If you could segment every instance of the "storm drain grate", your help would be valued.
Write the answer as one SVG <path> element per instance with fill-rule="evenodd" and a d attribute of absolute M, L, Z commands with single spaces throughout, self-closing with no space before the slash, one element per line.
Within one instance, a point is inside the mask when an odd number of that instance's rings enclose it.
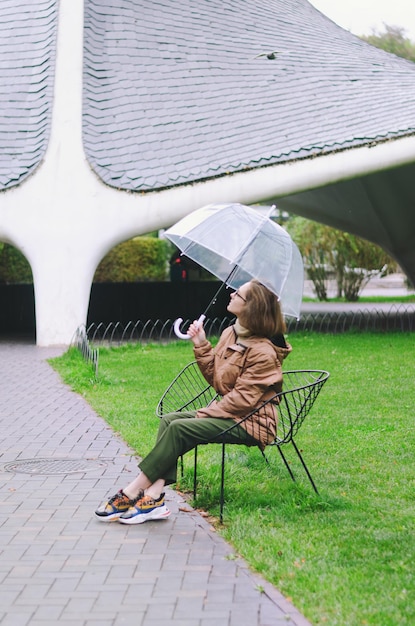
<path fill-rule="evenodd" d="M 105 461 L 93 459 L 43 459 L 37 458 L 35 459 L 29 459 L 14 461 L 9 463 L 4 466 L 4 470 L 8 472 L 30 474 L 51 475 L 76 473 L 89 471 L 108 466 Z"/>

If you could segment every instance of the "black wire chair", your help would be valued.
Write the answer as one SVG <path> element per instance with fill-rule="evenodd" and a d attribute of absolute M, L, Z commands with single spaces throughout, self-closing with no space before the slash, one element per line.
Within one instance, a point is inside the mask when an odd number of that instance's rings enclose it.
<path fill-rule="evenodd" d="M 274 441 L 270 443 L 268 447 L 276 446 L 293 481 L 295 481 L 295 476 L 281 448 L 286 444 L 291 443 L 315 492 L 318 493 L 315 483 L 299 449 L 294 439 L 330 374 L 323 370 L 292 370 L 283 372 L 283 392 L 275 393 L 260 406 L 253 410 L 242 419 L 222 432 L 208 443 L 222 443 L 221 487 L 220 492 L 220 521 L 223 522 L 225 466 L 225 449 L 228 433 L 239 424 L 264 410 L 269 403 L 276 405 L 278 414 L 277 432 Z M 215 399 L 219 397 L 215 390 L 209 385 L 202 375 L 196 361 L 192 361 L 184 367 L 167 388 L 163 394 L 157 406 L 156 415 L 160 418 L 171 412 L 192 411 L 206 406 Z M 197 479 L 197 445 L 194 450 L 193 495 L 196 499 Z M 250 438 L 245 445 L 250 446 L 255 445 Z M 268 460 L 263 450 L 259 447 L 266 463 Z M 182 467 L 183 474 L 183 459 L 181 459 Z"/>

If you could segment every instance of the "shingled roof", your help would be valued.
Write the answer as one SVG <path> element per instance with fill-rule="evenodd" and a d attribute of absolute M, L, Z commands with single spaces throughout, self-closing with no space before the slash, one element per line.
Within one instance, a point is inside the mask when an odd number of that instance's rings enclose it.
<path fill-rule="evenodd" d="M 99 177 L 109 185 L 136 191 L 155 190 L 246 170 L 402 137 L 415 132 L 415 64 L 375 48 L 337 26 L 304 0 L 136 0 L 85 0 L 84 116 L 83 121 L 84 145 L 88 160 Z"/>
<path fill-rule="evenodd" d="M 0 7 L 0 190 L 18 184 L 33 172 L 44 156 L 49 139 L 53 96 L 57 15 L 57 0 L 5 0 L 1 0 Z"/>
<path fill-rule="evenodd" d="M 271 165 L 398 138 L 415 133 L 415 64 L 374 48 L 332 23 L 305 0 L 85 0 L 83 103 L 83 139 L 86 156 L 93 170 L 106 184 L 123 190 L 153 191 Z M 57 8 L 57 0 L 2 0 L 0 7 L 0 47 L 0 190 L 16 185 L 33 172 L 44 156 L 49 136 L 53 93 Z"/>

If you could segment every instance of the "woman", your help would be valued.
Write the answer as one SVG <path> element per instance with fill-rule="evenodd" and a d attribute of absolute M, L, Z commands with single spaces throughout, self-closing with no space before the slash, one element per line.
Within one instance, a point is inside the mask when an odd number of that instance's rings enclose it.
<path fill-rule="evenodd" d="M 153 449 L 139 464 L 141 472 L 131 483 L 112 497 L 94 512 L 97 518 L 103 521 L 117 520 L 125 524 L 138 524 L 148 520 L 166 518 L 171 514 L 164 502 L 164 486 L 176 482 L 178 458 L 199 444 L 211 441 L 226 428 L 234 425 L 282 388 L 282 362 L 292 349 L 284 340 L 285 324 L 277 297 L 259 282 L 254 280 L 244 284 L 231 295 L 227 310 L 237 317 L 235 324 L 224 330 L 214 350 L 206 337 L 203 327 L 195 322 L 188 329 L 197 362 L 203 375 L 220 395 L 220 399 L 197 411 L 172 413 L 166 415 L 161 419 L 156 443 Z M 276 407 L 271 403 L 261 411 L 233 428 L 227 437 L 228 443 L 243 443 L 247 445 L 258 445 L 263 448 L 274 439 L 276 430 Z"/>

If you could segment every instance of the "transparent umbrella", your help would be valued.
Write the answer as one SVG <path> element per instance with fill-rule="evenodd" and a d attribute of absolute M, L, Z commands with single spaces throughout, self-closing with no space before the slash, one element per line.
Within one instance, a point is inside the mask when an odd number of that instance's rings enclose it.
<path fill-rule="evenodd" d="M 213 274 L 231 288 L 236 289 L 242 284 L 255 278 L 280 298 L 283 314 L 299 318 L 303 291 L 303 264 L 300 252 L 288 233 L 278 224 L 252 207 L 239 204 L 211 204 L 193 212 L 165 231 L 164 235 L 186 256 L 193 260 Z M 180 333 L 180 324 L 184 321 L 180 317 L 174 324 L 177 337 L 188 338 L 187 334 Z M 203 320 L 215 297 L 198 320 Z"/>

